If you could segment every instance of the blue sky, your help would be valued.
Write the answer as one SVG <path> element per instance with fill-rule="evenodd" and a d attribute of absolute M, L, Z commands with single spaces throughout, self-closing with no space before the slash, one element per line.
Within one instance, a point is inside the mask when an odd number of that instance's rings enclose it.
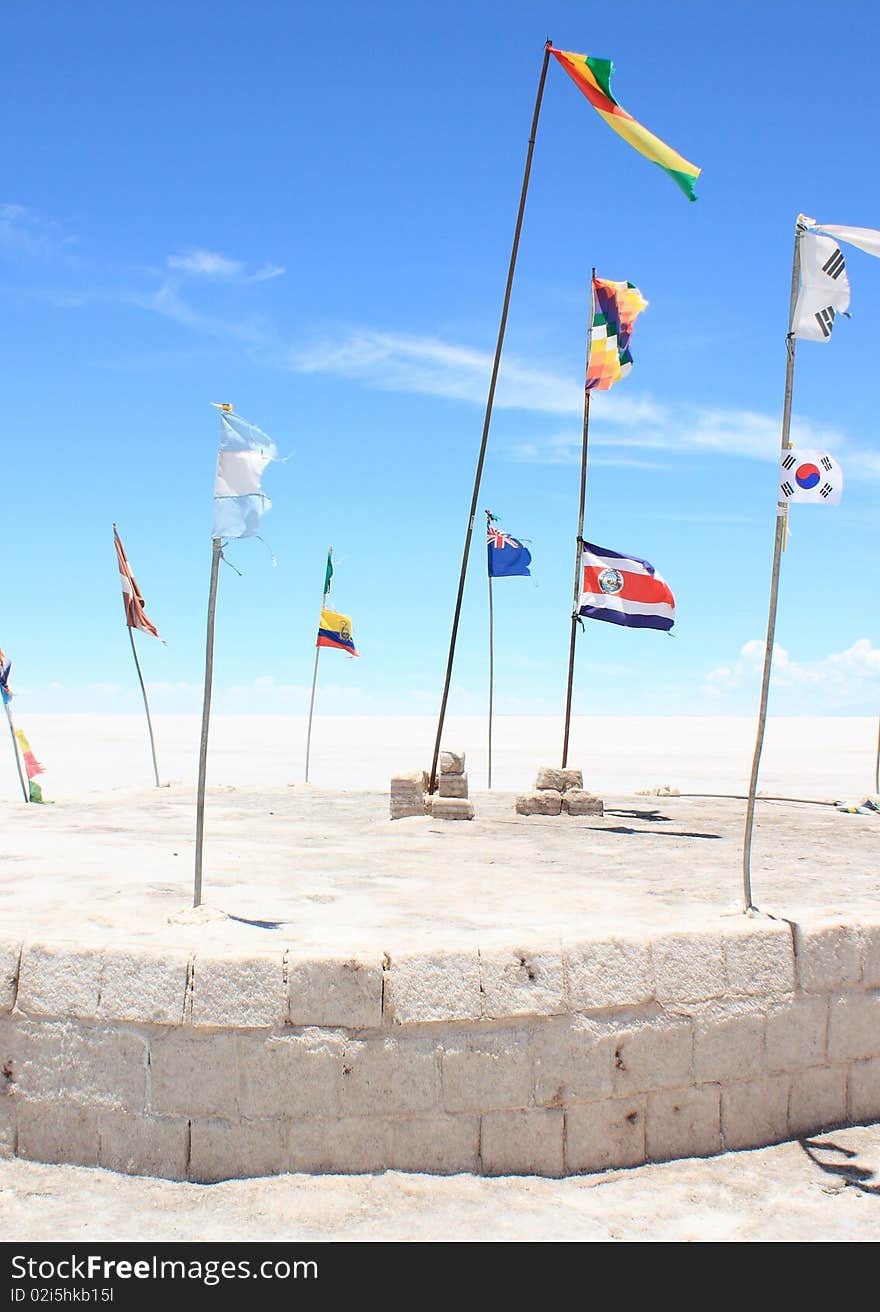
<path fill-rule="evenodd" d="M 695 205 L 607 129 L 557 65 L 550 67 L 481 500 L 533 549 L 533 578 L 496 584 L 497 711 L 561 712 L 572 582 L 589 269 L 637 283 L 651 304 L 636 326 L 633 374 L 594 403 L 585 537 L 651 560 L 677 593 L 676 638 L 593 623 L 579 639 L 575 708 L 581 712 L 737 714 L 754 712 L 769 584 L 793 223 L 799 209 L 825 222 L 880 227 L 875 133 L 878 105 L 875 6 L 858 0 L 841 15 L 815 3 L 588 6 L 572 3 L 167 3 L 138 7 L 37 2 L 5 15 L 4 136 L 0 190 L 5 542 L 0 641 L 12 657 L 20 710 L 138 710 L 110 533 L 116 519 L 148 608 L 169 646 L 138 639 L 157 711 L 199 708 L 218 420 L 209 402 L 226 400 L 272 436 L 287 460 L 267 470 L 266 542 L 233 543 L 220 583 L 215 704 L 220 711 L 306 709 L 326 549 L 335 549 L 334 606 L 352 616 L 360 660 L 324 653 L 319 708 L 328 713 L 436 713 L 473 472 L 543 43 L 615 59 L 615 94 L 629 111 L 703 169 Z M 841 508 L 795 507 L 783 571 L 774 713 L 875 713 L 880 697 L 876 502 L 880 469 L 874 390 L 880 318 L 880 261 L 846 247 L 853 312 L 828 345 L 799 344 L 794 433 L 839 457 L 847 479 Z M 479 712 L 486 702 L 486 585 L 481 529 L 472 557 L 450 710 Z"/>

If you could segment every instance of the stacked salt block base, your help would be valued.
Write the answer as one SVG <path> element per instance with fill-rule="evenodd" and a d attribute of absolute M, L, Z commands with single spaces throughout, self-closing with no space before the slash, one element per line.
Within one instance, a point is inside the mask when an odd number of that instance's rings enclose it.
<path fill-rule="evenodd" d="M 468 777 L 465 771 L 465 754 L 448 751 L 442 751 L 440 757 L 440 774 L 438 782 L 438 793 L 429 799 L 431 812 L 434 818 L 454 820 L 472 820 L 474 816 L 474 807 L 468 799 Z"/>
<path fill-rule="evenodd" d="M 525 815 L 557 815 L 561 813 L 572 815 L 602 815 L 604 810 L 602 799 L 583 789 L 583 779 L 581 770 L 546 767 L 539 769 L 534 791 L 520 795 L 517 799 L 516 812 Z"/>
<path fill-rule="evenodd" d="M 399 774 L 391 778 L 390 789 L 390 810 L 391 820 L 413 816 L 422 816 L 426 813 L 425 796 L 427 785 L 427 778 L 424 770 Z"/>
<path fill-rule="evenodd" d="M 0 1160 L 13 1157 L 202 1182 L 283 1172 L 415 1172 L 561 1175 L 755 1147 L 880 1117 L 880 916 L 817 915 L 791 923 L 762 917 L 710 918 L 682 929 L 497 943 L 376 950 L 350 957 L 301 955 L 280 945 L 259 956 L 235 958 L 199 950 L 0 941 Z"/>

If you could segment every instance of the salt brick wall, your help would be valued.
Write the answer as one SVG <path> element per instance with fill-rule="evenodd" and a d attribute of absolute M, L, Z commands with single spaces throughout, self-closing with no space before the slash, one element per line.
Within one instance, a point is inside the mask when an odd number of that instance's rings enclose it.
<path fill-rule="evenodd" d="M 0 942 L 0 1155 L 200 1181 L 286 1172 L 426 1171 L 560 1175 L 758 1146 L 880 1116 L 880 922 L 789 922 L 746 917 L 649 938 L 623 934 L 585 941 L 355 959 L 301 959 L 288 950 L 252 958 Z"/>

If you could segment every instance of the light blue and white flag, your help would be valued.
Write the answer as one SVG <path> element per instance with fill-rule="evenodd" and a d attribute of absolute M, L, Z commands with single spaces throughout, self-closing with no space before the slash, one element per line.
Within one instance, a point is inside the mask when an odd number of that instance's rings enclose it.
<path fill-rule="evenodd" d="M 233 539 L 257 535 L 261 515 L 271 508 L 271 500 L 261 491 L 261 479 L 264 469 L 278 455 L 274 442 L 259 429 L 233 414 L 221 413 L 221 435 L 214 496 L 213 538 Z"/>

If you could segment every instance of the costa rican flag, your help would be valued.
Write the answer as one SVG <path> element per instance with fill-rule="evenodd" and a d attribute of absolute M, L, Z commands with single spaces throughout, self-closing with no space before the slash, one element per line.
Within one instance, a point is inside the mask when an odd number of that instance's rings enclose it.
<path fill-rule="evenodd" d="M 628 556 L 584 542 L 582 556 L 582 590 L 579 598 L 578 613 L 584 617 L 636 628 L 650 628 L 668 631 L 673 626 L 675 601 L 670 588 L 648 561 Z"/>

